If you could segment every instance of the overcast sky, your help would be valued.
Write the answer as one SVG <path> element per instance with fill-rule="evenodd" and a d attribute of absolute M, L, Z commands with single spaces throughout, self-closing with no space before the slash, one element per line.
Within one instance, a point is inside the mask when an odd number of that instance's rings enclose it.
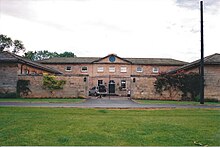
<path fill-rule="evenodd" d="M 66 51 L 74 52 L 77 56 L 102 57 L 114 53 L 121 57 L 145 57 L 156 58 L 160 57 L 177 59 L 185 61 L 192 61 L 200 58 L 200 19 L 199 0 L 0 0 L 0 34 L 5 34 L 13 39 L 17 39 L 23 41 L 27 51 L 32 50 L 44 50 L 55 51 L 59 53 Z M 205 55 L 209 55 L 215 53 L 220 53 L 220 0 L 206 0 L 204 3 L 204 35 Z"/>

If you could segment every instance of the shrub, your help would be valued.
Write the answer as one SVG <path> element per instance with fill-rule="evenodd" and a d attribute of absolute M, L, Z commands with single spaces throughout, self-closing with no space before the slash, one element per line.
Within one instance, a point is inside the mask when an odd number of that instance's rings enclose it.
<path fill-rule="evenodd" d="M 63 87 L 66 82 L 65 80 L 56 80 L 56 77 L 54 75 L 50 75 L 44 74 L 43 77 L 43 88 L 45 89 L 49 89 L 52 93 L 53 91 L 54 90 L 59 89 L 63 89 Z"/>
<path fill-rule="evenodd" d="M 178 93 L 176 92 L 180 91 L 184 94 L 182 94 L 182 99 L 192 100 L 196 100 L 196 98 L 199 94 L 199 85 L 200 75 L 197 73 L 190 73 L 186 74 L 186 73 L 181 72 L 179 73 L 173 74 L 163 73 L 158 76 L 157 76 L 156 80 L 154 84 L 156 92 L 162 95 L 163 92 L 165 91 L 169 91 L 170 95 L 170 97 L 174 95 L 173 93 Z"/>
<path fill-rule="evenodd" d="M 17 94 L 19 97 L 23 96 L 27 96 L 29 93 L 30 92 L 32 91 L 29 89 L 30 81 L 28 80 L 18 80 L 17 83 Z"/>

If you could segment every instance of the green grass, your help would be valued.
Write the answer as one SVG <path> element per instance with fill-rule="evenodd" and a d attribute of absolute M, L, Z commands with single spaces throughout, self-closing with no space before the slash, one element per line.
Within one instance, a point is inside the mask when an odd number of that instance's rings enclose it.
<path fill-rule="evenodd" d="M 175 101 L 169 100 L 171 101 L 161 100 L 134 100 L 135 102 L 143 104 L 170 104 L 185 105 L 200 105 L 200 104 L 199 102 L 191 101 Z M 204 105 L 220 105 L 220 102 L 205 102 Z"/>
<path fill-rule="evenodd" d="M 84 99 L 81 99 L 77 98 L 79 99 L 65 98 L 0 98 L 0 102 L 34 102 L 49 103 L 76 103 L 84 101 Z"/>
<path fill-rule="evenodd" d="M 90 109 L 64 108 L 36 108 L 4 107 L 0 107 L 0 145 L 5 146 L 9 145 L 24 146 L 49 146 L 47 145 L 58 146 L 68 145 L 75 146 L 83 146 L 87 145 L 92 146 L 170 146 L 191 146 L 201 144 L 203 145 L 216 146 L 220 145 L 220 110 L 210 109 L 182 109 L 160 110 L 124 110 Z"/>

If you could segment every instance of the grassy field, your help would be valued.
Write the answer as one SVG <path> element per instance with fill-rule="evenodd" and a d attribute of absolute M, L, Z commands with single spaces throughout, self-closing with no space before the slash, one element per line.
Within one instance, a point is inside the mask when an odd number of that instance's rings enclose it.
<path fill-rule="evenodd" d="M 86 145 L 93 146 L 159 146 L 184 146 L 203 145 L 216 146 L 220 145 L 220 110 L 208 109 L 182 109 L 160 110 L 114 110 L 92 109 L 60 108 L 27 108 L 5 107 L 0 107 L 0 145 L 10 145 L 23 146 L 27 145 L 42 146 L 49 146 L 47 145 L 58 146 L 68 145 L 77 146 L 82 146 Z"/>
<path fill-rule="evenodd" d="M 86 99 L 81 99 L 65 98 L 0 98 L 0 102 L 35 102 L 50 103 L 76 103 L 84 101 Z"/>
<path fill-rule="evenodd" d="M 185 105 L 200 105 L 200 102 L 190 101 L 173 101 L 169 100 L 171 101 L 161 100 L 134 100 L 135 102 L 143 104 L 170 104 Z M 205 102 L 204 105 L 220 105 L 220 102 Z"/>

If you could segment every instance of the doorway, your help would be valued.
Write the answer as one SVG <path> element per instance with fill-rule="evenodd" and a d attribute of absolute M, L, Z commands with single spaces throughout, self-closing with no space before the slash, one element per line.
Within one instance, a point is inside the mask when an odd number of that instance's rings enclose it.
<path fill-rule="evenodd" d="M 115 81 L 114 80 L 110 80 L 109 83 L 109 94 L 114 94 L 115 92 Z"/>

